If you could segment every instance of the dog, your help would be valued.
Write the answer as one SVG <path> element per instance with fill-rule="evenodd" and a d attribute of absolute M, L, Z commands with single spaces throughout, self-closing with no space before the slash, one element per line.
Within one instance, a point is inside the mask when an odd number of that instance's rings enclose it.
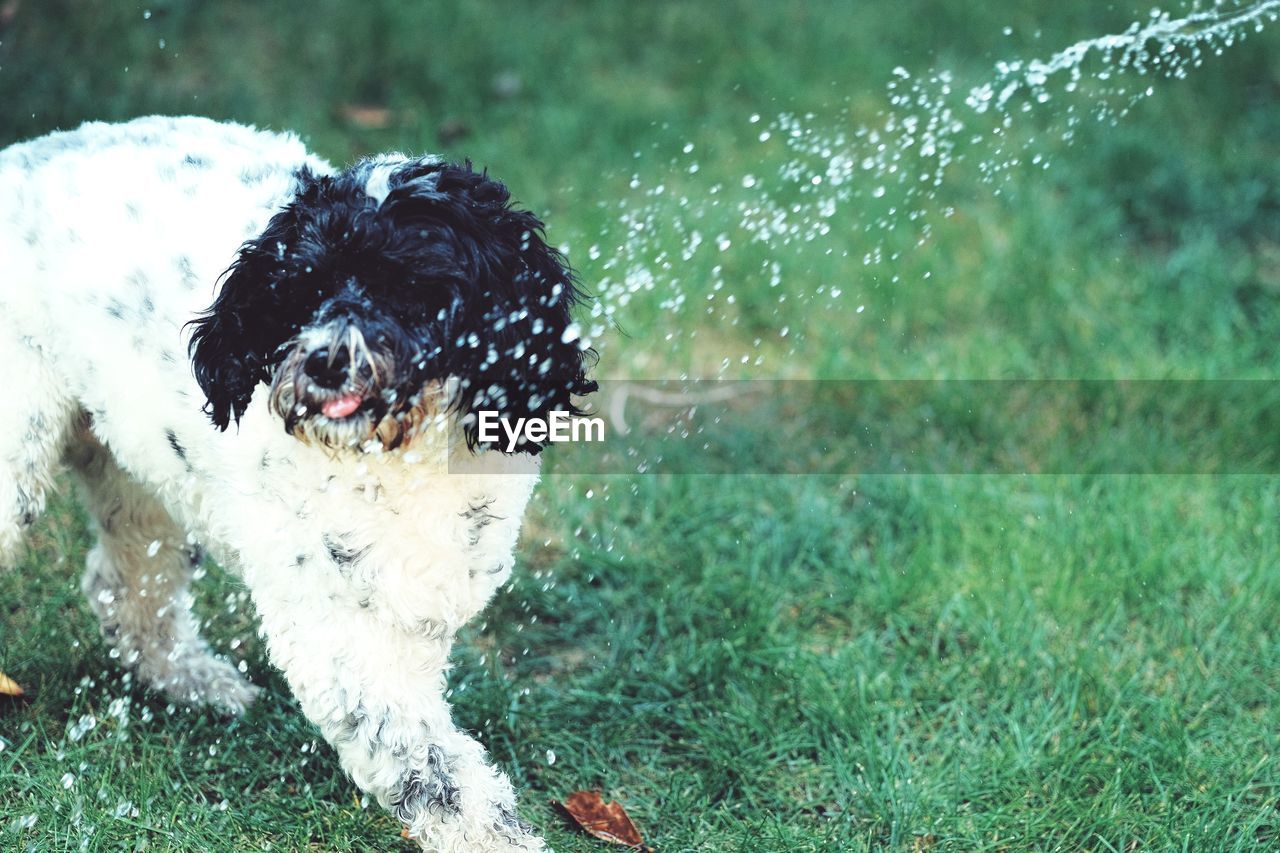
<path fill-rule="evenodd" d="M 455 725 L 445 695 L 452 637 L 509 578 L 520 522 L 538 475 L 541 445 L 524 440 L 508 452 L 479 440 L 476 415 L 489 411 L 512 421 L 568 410 L 596 387 L 586 376 L 594 357 L 570 316 L 582 296 L 563 256 L 546 243 L 540 219 L 512 204 L 505 186 L 470 165 L 384 154 L 337 171 L 293 136 L 199 118 L 148 117 L 120 124 L 90 123 L 0 151 L 0 362 L 7 369 L 0 415 L 0 562 L 14 563 L 61 467 L 69 467 L 90 514 L 96 540 L 81 585 L 106 640 L 143 681 L 177 699 L 241 713 L 259 690 L 199 637 L 187 585 L 206 553 L 241 577 L 256 606 L 269 657 L 355 782 L 394 814 L 425 850 L 543 850 L 544 842 L 517 814 L 512 786 L 478 742 Z"/>

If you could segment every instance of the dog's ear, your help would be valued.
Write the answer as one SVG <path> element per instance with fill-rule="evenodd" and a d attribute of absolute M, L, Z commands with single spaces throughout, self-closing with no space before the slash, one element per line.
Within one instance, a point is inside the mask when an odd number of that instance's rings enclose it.
<path fill-rule="evenodd" d="M 225 430 L 233 419 L 238 423 L 247 408 L 256 385 L 269 379 L 269 367 L 275 351 L 287 336 L 288 289 L 279 285 L 285 279 L 290 256 L 299 241 L 300 213 L 317 190 L 318 180 L 305 168 L 297 174 L 298 192 L 293 203 L 271 218 L 262 234 L 242 245 L 237 258 L 223 276 L 223 283 L 212 305 L 189 325 L 194 327 L 189 347 L 194 375 L 207 400 L 204 410 L 219 429 Z"/>
<path fill-rule="evenodd" d="M 478 243 L 481 268 L 488 272 L 489 280 L 478 295 L 483 319 L 477 326 L 488 331 L 488 336 L 453 342 L 462 351 L 470 350 L 477 358 L 465 375 L 473 383 L 464 418 L 469 446 L 478 444 L 477 416 L 480 411 L 497 411 L 500 417 L 513 423 L 520 419 L 547 419 L 552 411 L 582 414 L 572 398 L 596 391 L 596 382 L 586 379 L 586 369 L 596 354 L 585 346 L 570 313 L 584 298 L 565 256 L 546 243 L 543 223 L 533 213 L 511 206 L 506 186 L 472 170 L 469 161 L 462 166 L 443 170 L 436 182 L 438 190 L 468 198 L 477 214 L 483 237 Z M 543 444 L 521 441 L 516 452 L 540 453 Z"/>
<path fill-rule="evenodd" d="M 597 359 L 594 351 L 585 347 L 571 310 L 585 299 L 563 254 L 545 243 L 542 223 L 528 211 L 510 210 L 501 225 L 513 234 L 516 251 L 506 273 L 510 276 L 509 297 L 492 307 L 488 321 L 495 330 L 492 350 L 499 355 L 497 362 L 481 363 L 475 373 L 480 387 L 470 409 L 472 415 L 488 408 L 512 423 L 522 418 L 547 419 L 551 412 L 584 413 L 572 400 L 598 390 L 596 382 L 586 377 L 586 370 Z M 525 442 L 515 450 L 537 454 L 542 448 L 541 444 Z M 476 444 L 472 432 L 468 431 L 469 444 Z"/>
<path fill-rule="evenodd" d="M 469 161 L 456 165 L 421 159 L 399 169 L 388 201 L 417 209 L 436 234 L 448 233 L 459 257 L 460 270 L 472 285 L 462 288 L 461 315 L 449 324 L 458 338 L 446 343 L 452 354 L 449 372 L 462 380 L 457 403 L 462 412 L 468 444 L 473 448 L 478 444 L 478 412 L 495 411 L 506 420 L 545 418 L 554 410 L 580 414 L 571 397 L 596 391 L 596 383 L 586 378 L 586 369 L 595 352 L 585 347 L 571 317 L 571 309 L 584 299 L 565 257 L 545 241 L 543 223 L 530 212 L 512 206 L 507 188 L 483 172 L 476 172 Z M 516 450 L 536 454 L 543 446 L 523 442 Z"/>

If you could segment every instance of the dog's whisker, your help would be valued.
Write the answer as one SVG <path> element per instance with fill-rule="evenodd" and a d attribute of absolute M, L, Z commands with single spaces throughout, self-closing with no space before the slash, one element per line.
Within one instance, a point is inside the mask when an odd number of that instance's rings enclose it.
<path fill-rule="evenodd" d="M 353 326 L 351 330 L 351 361 L 354 372 L 361 363 L 368 367 L 373 384 L 378 387 L 383 384 L 381 375 L 363 332 Z"/>

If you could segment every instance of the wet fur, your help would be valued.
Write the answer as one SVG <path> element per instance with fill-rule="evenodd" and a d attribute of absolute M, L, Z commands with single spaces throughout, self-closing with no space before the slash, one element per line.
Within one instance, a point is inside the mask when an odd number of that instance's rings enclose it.
<path fill-rule="evenodd" d="M 83 587 L 107 640 L 149 685 L 184 701 L 206 702 L 239 714 L 258 691 L 199 637 L 188 588 L 202 549 L 240 575 L 253 597 L 271 659 L 357 784 L 400 818 L 425 849 L 452 851 L 540 850 L 543 842 L 516 815 L 513 788 L 476 740 L 454 725 L 444 689 L 452 637 L 509 577 L 520 521 L 538 474 L 537 446 L 506 455 L 476 442 L 473 413 L 491 407 L 514 417 L 573 407 L 572 395 L 592 390 L 568 313 L 577 295 L 564 260 L 544 242 L 537 218 L 511 205 L 505 188 L 469 166 L 392 154 L 336 172 L 293 137 L 199 119 L 146 118 L 120 125 L 91 124 L 0 151 L 0 253 L 0 363 L 6 364 L 6 405 L 0 408 L 0 564 L 15 564 L 61 467 L 72 469 L 98 539 L 87 558 Z M 319 411 L 334 394 L 360 399 L 360 415 L 330 421 Z M 335 388 L 318 388 L 310 372 L 326 370 Z"/>

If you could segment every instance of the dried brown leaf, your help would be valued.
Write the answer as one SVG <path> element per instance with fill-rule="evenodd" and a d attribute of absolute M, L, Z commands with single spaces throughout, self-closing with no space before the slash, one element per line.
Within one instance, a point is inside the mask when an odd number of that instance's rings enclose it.
<path fill-rule="evenodd" d="M 362 129 L 375 130 L 385 129 L 391 125 L 393 116 L 391 110 L 387 108 L 373 105 L 359 104 L 346 104 L 341 107 L 341 114 L 346 121 Z"/>
<path fill-rule="evenodd" d="M 638 851 L 652 851 L 644 843 L 640 834 L 621 805 L 616 802 L 604 802 L 599 792 L 578 791 L 571 794 L 564 802 L 552 801 L 552 805 L 566 814 L 581 830 L 598 839 L 615 844 L 626 846 Z"/>
<path fill-rule="evenodd" d="M 0 695 L 14 697 L 20 697 L 24 695 L 24 690 L 19 684 L 2 672 L 0 672 Z"/>
<path fill-rule="evenodd" d="M 472 130 L 468 123 L 459 119 L 446 119 L 437 128 L 437 135 L 443 144 L 450 145 L 467 137 L 471 134 Z"/>

